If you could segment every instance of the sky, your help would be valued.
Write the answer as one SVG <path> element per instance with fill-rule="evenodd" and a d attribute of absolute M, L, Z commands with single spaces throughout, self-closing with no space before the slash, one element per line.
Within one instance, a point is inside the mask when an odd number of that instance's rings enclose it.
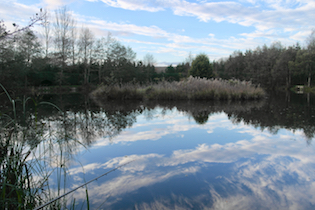
<path fill-rule="evenodd" d="M 280 42 L 285 47 L 295 45 L 298 41 L 303 47 L 307 38 L 315 27 L 315 0 L 238 0 L 232 1 L 214 0 L 93 0 L 1 0 L 0 7 L 0 18 L 9 26 L 14 22 L 22 26 L 26 25 L 32 16 L 42 8 L 47 8 L 53 16 L 56 9 L 66 6 L 76 20 L 78 27 L 88 27 L 94 34 L 97 39 L 110 33 L 124 45 L 132 48 L 137 54 L 137 60 L 142 60 L 146 54 L 153 54 L 157 66 L 166 66 L 171 64 L 175 65 L 184 61 L 191 54 L 195 56 L 201 53 L 207 54 L 211 61 L 227 57 L 237 50 L 244 51 L 264 45 L 270 46 L 273 42 Z M 40 26 L 35 26 L 36 30 Z"/>
<path fill-rule="evenodd" d="M 91 180 L 109 170 L 123 164 L 133 161 L 108 176 L 103 177 L 89 185 L 89 194 L 93 204 L 98 206 L 110 195 L 106 205 L 123 200 L 141 203 L 136 196 L 141 197 L 141 202 L 148 202 L 150 196 L 154 197 L 154 203 L 162 200 L 165 206 L 165 197 L 172 200 L 171 207 L 176 204 L 176 196 L 180 197 L 177 204 L 194 203 L 202 202 L 202 198 L 208 198 L 213 200 L 214 209 L 251 209 L 262 206 L 268 209 L 310 209 L 306 206 L 314 204 L 315 177 L 314 173 L 314 145 L 307 145 L 305 137 L 302 130 L 279 129 L 276 134 L 271 132 L 267 129 L 261 129 L 243 122 L 234 123 L 224 112 L 210 114 L 209 119 L 205 124 L 199 125 L 190 118 L 190 114 L 176 110 L 166 110 L 162 108 L 155 108 L 138 116 L 136 121 L 132 126 L 110 140 L 101 135 L 87 151 L 82 145 L 82 151 L 76 155 L 80 162 L 68 167 L 73 181 L 72 189 L 89 180 Z M 79 203 L 86 198 L 85 188 L 81 188 L 74 196 Z M 187 196 L 187 188 L 193 193 Z M 192 136 L 196 137 L 197 132 L 199 137 L 192 140 Z M 142 192 L 149 193 L 147 198 Z M 184 179 L 186 186 L 181 186 Z M 173 193 L 170 197 L 168 189 Z M 223 199 L 216 200 L 216 196 Z M 202 189 L 198 183 L 202 183 Z M 245 206 L 240 207 L 240 203 Z"/>

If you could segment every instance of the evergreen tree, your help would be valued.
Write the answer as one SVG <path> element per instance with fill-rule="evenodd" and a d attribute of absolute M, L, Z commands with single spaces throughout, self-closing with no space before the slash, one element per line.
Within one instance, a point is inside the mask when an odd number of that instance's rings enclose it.
<path fill-rule="evenodd" d="M 191 69 L 190 70 L 189 74 L 195 77 L 199 77 L 204 78 L 202 77 L 209 78 L 213 77 L 213 73 L 212 66 L 207 55 L 205 54 L 200 54 L 193 60 Z"/>

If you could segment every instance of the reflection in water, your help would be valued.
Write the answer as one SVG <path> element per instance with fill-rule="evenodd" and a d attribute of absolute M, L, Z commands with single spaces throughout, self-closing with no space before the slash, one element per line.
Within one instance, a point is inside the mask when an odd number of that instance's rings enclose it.
<path fill-rule="evenodd" d="M 285 209 L 312 209 L 315 204 L 314 194 L 315 190 L 315 161 L 312 141 L 315 130 L 314 118 L 315 112 L 311 100 L 304 100 L 303 96 L 291 96 L 285 95 L 271 96 L 264 101 L 240 102 L 223 101 L 175 102 L 105 101 L 91 100 L 87 96 L 76 95 L 64 96 L 47 96 L 41 100 L 51 101 L 61 108 L 63 114 L 48 106 L 38 110 L 37 121 L 45 141 L 41 138 L 36 141 L 28 141 L 32 148 L 41 145 L 45 148 L 49 147 L 50 163 L 45 168 L 55 169 L 51 178 L 50 187 L 57 190 L 54 195 L 62 194 L 60 187 L 54 179 L 64 173 L 68 174 L 66 179 L 60 183 L 65 185 L 65 192 L 118 166 L 132 160 L 136 161 L 88 185 L 91 208 L 116 209 Z M 86 198 L 85 189 L 80 189 L 72 195 L 78 203 L 79 210 Z M 33 119 L 34 115 L 29 114 L 29 118 Z M 305 104 L 301 103 L 303 98 Z"/>
<path fill-rule="evenodd" d="M 168 135 L 160 136 L 159 141 L 151 141 L 144 146 L 145 154 L 134 154 L 140 145 L 118 145 L 122 149 L 128 146 L 129 152 L 127 157 L 108 154 L 109 158 L 101 164 L 102 160 L 92 159 L 93 165 L 88 164 L 85 176 L 96 174 L 105 169 L 114 167 L 131 159 L 137 160 L 105 180 L 92 184 L 88 189 L 93 189 L 89 195 L 96 198 L 94 201 L 96 206 L 101 204 L 104 198 L 108 198 L 107 202 L 103 205 L 104 209 L 131 209 L 135 207 L 139 209 L 151 208 L 155 209 L 163 207 L 169 209 L 179 208 L 188 209 L 220 208 L 227 209 L 287 209 L 291 208 L 304 209 L 311 209 L 315 201 L 313 197 L 314 172 L 314 148 L 306 147 L 300 134 L 294 134 L 290 131 L 282 130 L 279 135 L 272 135 L 267 131 L 261 132 L 250 126 L 243 125 L 234 127 L 224 114 L 216 114 L 212 116 L 211 123 L 201 127 L 193 125 L 183 115 L 176 113 L 164 120 L 164 130 L 171 130 Z M 231 139 L 239 133 L 246 134 L 238 139 L 228 140 L 228 143 L 222 143 L 219 138 L 220 128 L 231 128 L 224 130 Z M 188 130 L 199 129 L 200 137 L 210 129 L 214 129 L 206 139 L 190 139 Z M 73 167 L 72 172 L 73 177 L 81 177 L 80 167 Z M 160 120 L 156 119 L 148 122 L 142 130 L 150 129 L 151 124 L 158 124 Z M 107 148 L 100 144 L 93 151 L 100 150 L 106 152 L 114 148 Z M 171 137 L 172 132 L 185 135 L 179 139 Z M 84 191 L 74 196 L 84 198 Z M 131 133 L 125 133 L 122 138 L 128 138 Z M 171 148 L 158 148 L 164 145 Z M 90 159 L 87 155 L 86 160 Z"/>
<path fill-rule="evenodd" d="M 151 120 L 157 106 L 161 107 L 165 110 L 171 110 L 175 108 L 180 111 L 184 112 L 191 117 L 199 124 L 205 124 L 213 113 L 225 112 L 234 123 L 244 122 L 249 125 L 252 125 L 263 130 L 267 129 L 272 133 L 276 134 L 279 129 L 283 128 L 297 130 L 302 129 L 306 137 L 310 140 L 313 138 L 315 131 L 315 111 L 312 105 L 301 102 L 303 96 L 299 96 L 299 98 L 289 97 L 285 95 L 272 95 L 268 100 L 260 101 L 199 101 L 195 102 L 171 101 L 154 102 L 124 101 L 92 101 L 86 96 L 76 95 L 71 97 L 65 95 L 63 99 L 56 100 L 56 98 L 43 98 L 43 100 L 47 99 L 58 105 L 63 110 L 67 110 L 64 126 L 68 126 L 66 130 L 70 132 L 69 136 L 73 136 L 77 139 L 82 139 L 91 143 L 96 139 L 100 137 L 112 137 L 118 135 L 120 132 L 136 123 L 136 117 L 142 114 Z M 60 116 L 51 115 L 51 108 L 46 110 L 46 113 L 40 112 L 43 119 L 57 120 L 61 120 Z M 305 98 L 303 102 L 308 102 Z"/>

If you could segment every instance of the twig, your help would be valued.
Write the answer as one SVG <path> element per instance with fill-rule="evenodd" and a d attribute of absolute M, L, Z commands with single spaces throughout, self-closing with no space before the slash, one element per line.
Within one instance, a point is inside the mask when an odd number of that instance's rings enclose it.
<path fill-rule="evenodd" d="M 22 28 L 18 29 L 18 25 L 14 23 L 13 24 L 14 28 L 15 26 L 15 31 L 11 32 L 10 31 L 6 31 L 6 28 L 3 22 L 1 20 L 0 23 L 0 29 L 4 30 L 2 31 L 0 31 L 0 40 L 4 39 L 17 33 L 25 30 L 31 27 L 36 23 L 43 20 L 46 15 L 45 11 L 43 14 L 42 9 L 40 9 L 40 14 L 36 13 L 36 16 L 32 18 L 31 17 L 31 22 L 26 26 Z"/>

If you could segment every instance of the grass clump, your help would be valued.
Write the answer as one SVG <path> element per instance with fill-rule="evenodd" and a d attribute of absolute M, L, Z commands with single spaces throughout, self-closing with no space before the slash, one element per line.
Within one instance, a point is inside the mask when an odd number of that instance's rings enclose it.
<path fill-rule="evenodd" d="M 125 100 L 129 99 L 142 100 L 241 100 L 258 99 L 265 96 L 265 92 L 261 87 L 256 87 L 247 81 L 214 79 L 209 79 L 189 76 L 191 77 L 179 82 L 174 81 L 172 82 L 163 81 L 157 84 L 151 84 L 146 86 L 142 86 L 137 84 L 113 85 L 109 86 L 101 86 L 90 94 L 95 97 L 99 98 L 99 97 L 107 99 L 120 99 Z"/>
<path fill-rule="evenodd" d="M 33 145 L 38 143 L 39 138 L 42 134 L 41 125 L 36 120 L 36 118 L 29 123 L 26 119 L 25 105 L 30 98 L 24 99 L 22 101 L 22 113 L 17 110 L 16 102 L 21 101 L 22 100 L 13 100 L 1 84 L 0 85 L 1 87 L 7 95 L 13 109 L 8 109 L 0 110 L 0 190 L 0 205 L 1 209 L 33 209 L 36 205 L 42 201 L 43 197 L 41 194 L 46 183 L 48 177 L 39 170 L 40 164 L 39 165 L 40 159 L 33 159 L 35 147 L 37 147 Z M 36 179 L 40 173 L 42 177 L 40 180 Z M 32 139 L 32 143 L 30 143 L 29 139 Z"/>
<path fill-rule="evenodd" d="M 74 150 L 76 142 L 68 137 L 65 131 L 59 131 L 62 129 L 56 129 L 56 132 L 50 131 L 50 126 L 45 125 L 48 121 L 44 122 L 38 119 L 38 115 L 37 108 L 42 105 L 49 105 L 57 108 L 64 120 L 65 116 L 57 106 L 48 102 L 42 102 L 38 103 L 30 97 L 21 99 L 12 99 L 10 95 L 4 87 L 0 83 L 0 89 L 4 90 L 0 94 L 5 94 L 9 102 L 9 106 L 1 107 L 0 112 L 0 205 L 0 209 L 34 209 L 44 203 L 64 193 L 66 189 L 65 183 L 67 172 L 66 166 L 69 161 L 67 149 L 67 145 Z M 44 209 L 65 209 L 67 204 L 67 200 L 58 200 Z M 50 189 L 50 179 L 52 174 L 57 175 L 57 180 L 58 190 Z M 33 102 L 34 112 L 27 106 L 28 102 Z M 61 123 L 66 125 L 65 120 Z"/>

